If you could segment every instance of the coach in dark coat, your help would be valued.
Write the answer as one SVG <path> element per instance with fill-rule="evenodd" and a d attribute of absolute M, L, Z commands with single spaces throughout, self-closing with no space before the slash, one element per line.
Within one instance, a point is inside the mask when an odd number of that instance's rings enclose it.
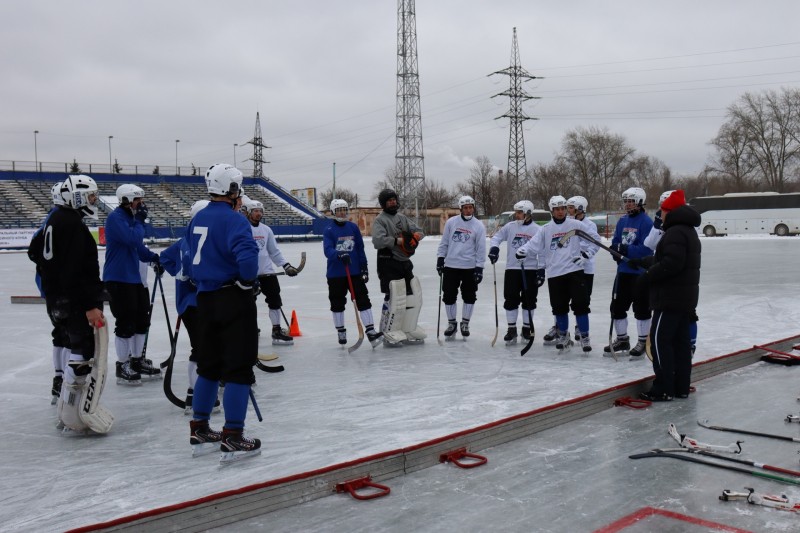
<path fill-rule="evenodd" d="M 643 399 L 654 401 L 671 401 L 673 397 L 687 398 L 689 394 L 692 355 L 689 328 L 699 297 L 699 287 L 701 256 L 701 245 L 696 229 L 700 225 L 701 217 L 695 210 L 686 204 L 683 190 L 676 190 L 661 203 L 664 234 L 658 244 L 650 265 L 642 260 L 641 265 L 649 267 L 639 282 L 649 284 L 650 306 L 654 312 L 650 332 L 651 349 L 655 378 L 651 390 L 641 395 Z"/>

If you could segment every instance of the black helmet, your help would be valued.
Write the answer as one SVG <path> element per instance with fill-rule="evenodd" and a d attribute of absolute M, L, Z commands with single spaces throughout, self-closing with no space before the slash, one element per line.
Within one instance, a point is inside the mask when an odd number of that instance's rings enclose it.
<path fill-rule="evenodd" d="M 381 207 L 385 208 L 388 201 L 393 198 L 398 201 L 398 194 L 393 190 L 388 188 L 381 191 L 378 196 L 378 200 Z"/>

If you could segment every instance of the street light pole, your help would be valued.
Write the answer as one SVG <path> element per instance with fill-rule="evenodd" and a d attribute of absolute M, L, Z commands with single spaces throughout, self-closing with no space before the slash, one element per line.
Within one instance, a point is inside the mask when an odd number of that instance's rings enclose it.
<path fill-rule="evenodd" d="M 175 159 L 176 175 L 180 175 L 178 164 L 178 144 L 181 140 L 177 139 L 175 141 Z"/>
<path fill-rule="evenodd" d="M 34 131 L 35 151 L 35 165 L 37 173 L 41 173 L 40 172 L 38 161 L 38 153 L 37 136 L 39 132 L 40 131 L 36 130 Z"/>
<path fill-rule="evenodd" d="M 236 148 L 238 147 L 238 143 L 234 143 L 233 148 L 234 159 L 233 162 L 233 166 L 236 167 Z"/>
<path fill-rule="evenodd" d="M 113 136 L 108 136 L 109 157 L 109 169 L 110 174 L 114 174 L 114 170 L 112 164 L 112 158 L 111 141 L 113 138 Z"/>

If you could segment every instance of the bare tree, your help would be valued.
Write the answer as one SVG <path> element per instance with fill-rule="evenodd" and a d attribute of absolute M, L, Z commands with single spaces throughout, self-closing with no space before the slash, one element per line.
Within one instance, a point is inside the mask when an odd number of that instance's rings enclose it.
<path fill-rule="evenodd" d="M 319 196 L 319 202 L 328 209 L 333 199 L 342 199 L 346 201 L 351 208 L 357 207 L 358 199 L 358 195 L 349 189 L 343 188 L 336 188 L 336 198 L 333 198 L 333 190 L 329 189 L 323 192 Z"/>
<path fill-rule="evenodd" d="M 458 185 L 463 193 L 473 197 L 476 202 L 476 214 L 482 214 L 491 215 L 499 212 L 496 191 L 497 179 L 498 175 L 490 161 L 486 156 L 479 156 L 470 170 L 470 175 L 466 182 Z"/>
<path fill-rule="evenodd" d="M 557 158 L 554 162 L 549 164 L 539 163 L 533 166 L 529 171 L 531 176 L 529 189 L 521 192 L 523 197 L 518 200 L 526 199 L 532 201 L 535 207 L 547 210 L 549 211 L 548 202 L 551 197 L 557 195 L 571 195 L 565 189 L 570 180 L 570 171 L 565 161 L 561 158 Z"/>
<path fill-rule="evenodd" d="M 426 179 L 426 189 L 425 187 L 426 205 L 429 208 L 444 207 L 453 207 L 457 205 L 457 195 L 454 191 L 449 191 L 444 185 L 431 179 Z"/>
<path fill-rule="evenodd" d="M 709 166 L 708 171 L 727 179 L 731 185 L 732 192 L 741 192 L 753 190 L 757 181 L 758 165 L 753 155 L 745 128 L 740 124 L 729 121 L 722 125 L 717 135 L 710 143 L 715 148 L 716 154 Z"/>
<path fill-rule="evenodd" d="M 642 156 L 634 159 L 631 163 L 628 179 L 632 186 L 638 186 L 645 190 L 648 200 L 648 205 L 653 206 L 657 205 L 657 200 L 661 193 L 675 188 L 672 177 L 670 168 L 663 162 L 656 158 L 651 156 Z"/>

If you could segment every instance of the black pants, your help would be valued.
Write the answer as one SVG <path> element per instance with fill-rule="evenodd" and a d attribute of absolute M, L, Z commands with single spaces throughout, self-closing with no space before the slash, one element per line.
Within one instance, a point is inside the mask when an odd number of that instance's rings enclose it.
<path fill-rule="evenodd" d="M 443 294 L 442 300 L 445 305 L 451 305 L 456 303 L 459 287 L 460 287 L 463 302 L 467 304 L 474 304 L 476 300 L 476 296 L 478 285 L 475 281 L 474 274 L 474 269 L 460 269 L 445 267 L 443 272 L 442 287 Z"/>
<path fill-rule="evenodd" d="M 197 297 L 198 333 L 197 337 L 198 351 L 198 375 L 213 381 L 223 380 L 227 382 L 251 385 L 254 381 L 253 367 L 257 359 L 258 337 L 256 306 L 251 291 L 246 291 L 234 286 L 228 286 L 212 292 L 200 292 Z"/>
<path fill-rule="evenodd" d="M 413 277 L 413 264 L 409 261 L 399 261 L 393 258 L 385 258 L 379 256 L 377 260 L 377 271 L 380 282 L 380 290 L 385 295 L 385 299 L 389 299 L 389 287 L 391 281 L 402 279 L 406 279 L 406 290 L 408 294 L 412 293 L 410 286 L 410 281 Z"/>
<path fill-rule="evenodd" d="M 198 355 L 196 348 L 196 340 L 198 337 L 198 325 L 197 306 L 188 306 L 181 316 L 181 321 L 183 322 L 190 344 L 191 350 L 189 360 L 196 363 Z"/>
<path fill-rule="evenodd" d="M 68 345 L 71 349 L 72 353 L 82 355 L 84 360 L 88 360 L 94 357 L 95 349 L 94 330 L 88 323 L 85 311 L 72 306 L 66 300 L 57 300 L 47 304 L 49 316 L 54 327 L 66 333 Z"/>
<path fill-rule="evenodd" d="M 586 289 L 584 273 L 581 269 L 564 275 L 548 279 L 548 286 L 551 306 L 553 315 L 563 315 L 569 313 L 570 307 L 576 316 L 590 313 L 589 302 L 589 297 Z"/>
<path fill-rule="evenodd" d="M 344 312 L 347 299 L 351 298 L 349 288 L 347 277 L 327 278 L 328 290 L 328 295 L 330 303 L 330 310 L 333 312 Z M 360 311 L 371 309 L 371 304 L 368 293 L 368 289 L 360 275 L 351 276 L 354 289 L 357 309 Z"/>
<path fill-rule="evenodd" d="M 279 282 L 276 275 L 266 275 L 258 277 L 262 294 L 264 295 L 269 309 L 282 309 L 282 300 L 280 295 L 281 291 Z"/>
<path fill-rule="evenodd" d="M 536 270 L 529 269 L 525 270 L 525 283 L 527 287 L 527 291 L 523 290 L 522 269 L 507 269 L 505 273 L 503 294 L 504 298 L 504 309 L 509 310 L 517 309 L 522 304 L 522 309 L 528 309 L 533 310 L 537 308 L 538 288 Z"/>
<path fill-rule="evenodd" d="M 689 329 L 692 312 L 669 311 L 655 310 L 650 331 L 651 347 L 653 358 L 653 368 L 655 375 L 652 391 L 657 394 L 666 394 L 672 396 L 679 394 L 685 395 L 689 393 L 691 374 L 691 347 Z"/>
<path fill-rule="evenodd" d="M 122 338 L 129 338 L 136 334 L 147 334 L 150 324 L 150 295 L 148 289 L 140 283 L 127 283 L 110 281 L 105 283 L 106 289 L 110 297 L 110 307 L 115 320 L 115 335 Z"/>
<path fill-rule="evenodd" d="M 636 274 L 617 272 L 617 290 L 616 297 L 612 300 L 610 308 L 611 314 L 613 319 L 623 319 L 627 317 L 627 310 L 633 305 L 634 317 L 639 320 L 646 320 L 651 318 L 649 306 L 649 288 L 644 284 L 639 284 L 638 289 L 636 283 L 640 275 Z"/>

